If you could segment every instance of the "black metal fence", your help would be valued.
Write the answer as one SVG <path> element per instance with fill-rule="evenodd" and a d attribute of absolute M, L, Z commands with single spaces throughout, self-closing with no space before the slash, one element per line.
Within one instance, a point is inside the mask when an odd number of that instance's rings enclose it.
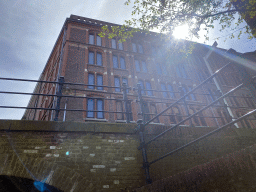
<path fill-rule="evenodd" d="M 228 123 L 222 126 L 218 125 L 216 129 L 180 147 L 161 156 L 156 159 L 149 162 L 147 156 L 147 152 L 146 147 L 151 143 L 157 139 L 161 137 L 171 130 L 175 129 L 187 121 L 191 121 L 191 119 L 197 116 L 202 112 L 207 109 L 213 106 L 222 106 L 226 108 L 230 107 L 223 102 L 223 99 L 229 96 L 243 87 L 247 87 L 250 91 L 253 98 L 256 98 L 256 87 L 254 82 L 254 78 L 250 78 L 249 76 L 245 76 L 242 83 L 222 95 L 222 94 L 217 95 L 218 97 L 207 105 L 202 105 L 202 108 L 193 114 L 190 115 L 188 114 L 176 124 L 146 142 L 143 134 L 146 126 L 152 122 L 159 117 L 163 115 L 174 106 L 179 103 L 186 105 L 186 98 L 200 88 L 217 76 L 223 69 L 230 65 L 230 63 L 224 66 L 218 70 L 212 75 L 206 79 L 197 86 L 192 90 L 187 93 L 183 93 L 179 99 L 172 103 L 164 110 L 156 115 L 152 119 L 147 120 L 145 110 L 143 97 L 141 93 L 142 91 L 141 87 L 138 83 L 137 89 L 138 93 L 138 98 L 140 105 L 142 113 L 143 119 L 138 122 L 138 126 L 137 130 L 140 136 L 140 145 L 137 149 L 142 150 L 143 162 L 143 167 L 145 170 L 146 179 L 146 183 L 150 184 L 152 181 L 150 177 L 149 170 L 150 165 L 166 157 L 171 155 L 176 152 L 181 150 L 192 144 L 197 142 L 225 128 L 233 125 L 243 120 L 256 113 L 256 109 L 253 109 L 240 117 L 236 118 L 229 116 L 227 117 Z M 241 108 L 236 106 L 230 106 L 236 108 Z M 213 117 L 216 118 L 222 118 L 220 117 Z"/>

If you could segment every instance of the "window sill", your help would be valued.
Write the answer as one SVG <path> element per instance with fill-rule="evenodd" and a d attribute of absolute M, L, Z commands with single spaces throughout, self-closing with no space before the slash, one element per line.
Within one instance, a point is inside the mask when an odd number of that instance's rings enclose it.
<path fill-rule="evenodd" d="M 93 66 L 103 68 L 104 68 L 106 67 L 94 64 L 91 64 L 87 63 L 88 66 Z"/>
<path fill-rule="evenodd" d="M 85 121 L 94 121 L 107 122 L 109 120 L 104 119 L 90 118 L 84 118 Z"/>
<path fill-rule="evenodd" d="M 126 120 L 115 120 L 116 123 L 126 123 Z M 137 123 L 134 121 L 130 121 L 130 123 Z"/>
<path fill-rule="evenodd" d="M 101 90 L 93 89 L 85 88 L 86 91 L 101 92 L 108 92 L 105 90 Z M 92 86 L 91 84 L 90 86 Z"/>
<path fill-rule="evenodd" d="M 148 74 L 152 74 L 151 73 L 140 71 L 136 71 L 136 73 Z"/>
<path fill-rule="evenodd" d="M 127 71 L 128 73 L 128 70 L 126 69 L 116 68 L 112 68 L 115 70 Z"/>
<path fill-rule="evenodd" d="M 151 122 L 148 124 L 157 125 L 166 125 L 162 123 L 157 123 Z"/>

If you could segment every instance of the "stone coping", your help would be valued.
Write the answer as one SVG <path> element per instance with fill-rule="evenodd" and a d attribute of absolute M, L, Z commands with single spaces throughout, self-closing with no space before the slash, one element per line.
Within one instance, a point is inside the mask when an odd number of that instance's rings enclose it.
<path fill-rule="evenodd" d="M 0 131 L 28 131 L 51 132 L 84 132 L 107 133 L 114 133 L 135 134 L 136 132 L 135 130 L 137 126 L 135 123 L 128 124 L 124 123 L 117 123 L 95 122 L 65 122 L 43 121 L 19 120 L 0 120 Z M 179 132 L 183 135 L 196 135 L 199 133 L 206 133 L 212 131 L 217 128 L 211 127 L 193 127 L 181 126 L 169 132 L 174 132 Z M 240 128 L 231 128 L 222 132 L 226 136 L 256 136 L 256 129 Z M 171 126 L 149 124 L 145 130 L 145 134 L 154 135 L 159 134 Z"/>

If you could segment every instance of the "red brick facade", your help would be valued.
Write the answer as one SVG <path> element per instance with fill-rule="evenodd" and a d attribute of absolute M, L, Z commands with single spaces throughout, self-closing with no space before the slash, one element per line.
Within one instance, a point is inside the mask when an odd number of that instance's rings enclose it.
<path fill-rule="evenodd" d="M 167 90 L 171 92 L 157 92 L 145 91 L 144 99 L 147 103 L 145 109 L 147 114 L 146 119 L 152 118 L 154 113 L 159 113 L 180 97 L 181 90 L 187 92 L 195 87 L 217 70 L 229 62 L 235 63 L 225 69 L 216 79 L 216 81 L 211 81 L 186 99 L 186 106 L 182 102 L 164 115 L 155 120 L 154 123 L 169 124 L 174 124 L 185 118 L 189 114 L 195 113 L 205 105 L 215 99 L 216 91 L 219 89 L 224 93 L 243 82 L 243 75 L 247 73 L 246 69 L 242 68 L 229 58 L 226 58 L 220 54 L 227 50 L 218 49 L 200 44 L 196 44 L 192 54 L 187 57 L 178 56 L 172 58 L 168 57 L 164 50 L 158 34 L 154 33 L 147 35 L 143 33 L 135 34 L 133 38 L 129 39 L 120 46 L 117 39 L 101 38 L 97 35 L 101 32 L 101 28 L 104 24 L 110 26 L 115 24 L 72 15 L 66 21 L 39 80 L 56 81 L 58 76 L 64 76 L 65 82 L 86 84 L 90 84 L 89 80 L 94 81 L 94 85 L 115 86 L 119 78 L 119 84 L 126 81 L 131 88 L 136 87 L 137 83 L 143 83 L 145 89 L 151 89 L 160 91 Z M 115 112 L 124 112 L 124 107 L 122 90 L 107 87 L 99 88 L 91 86 L 68 85 L 64 85 L 63 95 L 70 95 L 83 96 L 87 98 L 68 98 L 62 97 L 60 108 L 73 109 L 88 110 L 88 103 L 94 110 L 105 111 L 103 112 L 79 112 L 69 111 L 60 113 L 59 120 L 84 122 L 87 121 L 97 121 L 120 122 L 127 120 L 125 114 Z M 225 101 L 218 103 L 223 107 L 214 107 L 209 108 L 190 121 L 185 122 L 185 125 L 204 126 L 220 126 L 231 120 L 230 115 L 235 119 L 251 110 L 247 108 L 255 108 L 255 104 L 252 98 L 252 95 L 248 88 L 244 87 L 233 95 L 242 97 L 229 97 Z M 27 110 L 24 115 L 23 119 L 36 120 L 52 120 L 53 118 L 50 110 Z M 128 95 L 132 116 L 131 120 L 135 122 L 141 118 L 139 105 L 137 102 L 137 91 L 130 89 Z M 51 108 L 54 102 L 52 97 L 40 96 L 33 96 L 30 101 L 29 106 L 32 107 Z M 55 88 L 52 84 L 38 83 L 34 92 L 48 94 L 55 94 Z M 255 120 L 244 120 L 236 126 L 255 128 Z M 215 49 L 205 61 L 204 59 L 211 49 Z M 225 103 L 232 107 L 228 108 L 224 106 Z M 240 73 L 242 69 L 245 73 Z"/>

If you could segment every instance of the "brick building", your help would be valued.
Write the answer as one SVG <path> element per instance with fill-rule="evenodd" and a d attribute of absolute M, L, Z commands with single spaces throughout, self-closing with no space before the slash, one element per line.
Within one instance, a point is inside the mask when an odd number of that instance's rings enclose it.
<path fill-rule="evenodd" d="M 181 54 L 169 54 L 167 48 L 170 43 L 162 41 L 160 35 L 152 32 L 148 34 L 136 33 L 133 38 L 127 40 L 121 44 L 117 38 L 110 39 L 98 36 L 103 25 L 114 26 L 115 24 L 83 17 L 72 15 L 65 22 L 44 69 L 39 79 L 43 81 L 57 81 L 60 76 L 64 77 L 65 82 L 85 84 L 87 85 L 64 85 L 62 91 L 63 95 L 79 96 L 81 98 L 62 98 L 60 108 L 65 109 L 60 112 L 59 120 L 84 122 L 91 121 L 122 122 L 126 121 L 125 108 L 130 112 L 129 121 L 134 122 L 141 118 L 140 109 L 137 99 L 138 95 L 136 89 L 130 89 L 127 93 L 128 101 L 126 107 L 123 98 L 122 82 L 133 88 L 140 82 L 144 102 L 143 107 L 145 114 L 145 120 L 148 120 L 174 102 L 184 94 L 191 90 L 224 65 L 230 62 L 233 64 L 227 67 L 216 77 L 176 106 L 154 121 L 157 124 L 175 124 L 183 119 L 199 110 L 208 103 L 212 102 L 217 97 L 243 82 L 251 76 L 249 68 L 243 67 L 240 63 L 256 64 L 250 60 L 255 59 L 255 53 L 240 54 L 231 49 L 227 51 L 213 46 L 208 46 L 201 44 L 194 44 L 183 40 L 179 44 L 194 45 L 193 53 L 185 57 Z M 220 126 L 244 114 L 256 106 L 252 96 L 255 87 L 251 86 L 242 88 L 233 95 L 221 101 L 217 104 L 209 108 L 191 120 L 186 122 L 184 126 Z M 22 119 L 50 121 L 55 117 L 53 111 L 41 109 L 27 109 Z M 48 108 L 54 108 L 56 101 L 53 96 L 41 96 L 33 95 L 27 107 Z M 56 87 L 51 83 L 38 83 L 33 93 L 56 94 Z M 251 118 L 242 121 L 235 126 L 255 128 L 255 121 Z M 71 109 L 77 109 L 82 111 L 68 111 Z"/>

